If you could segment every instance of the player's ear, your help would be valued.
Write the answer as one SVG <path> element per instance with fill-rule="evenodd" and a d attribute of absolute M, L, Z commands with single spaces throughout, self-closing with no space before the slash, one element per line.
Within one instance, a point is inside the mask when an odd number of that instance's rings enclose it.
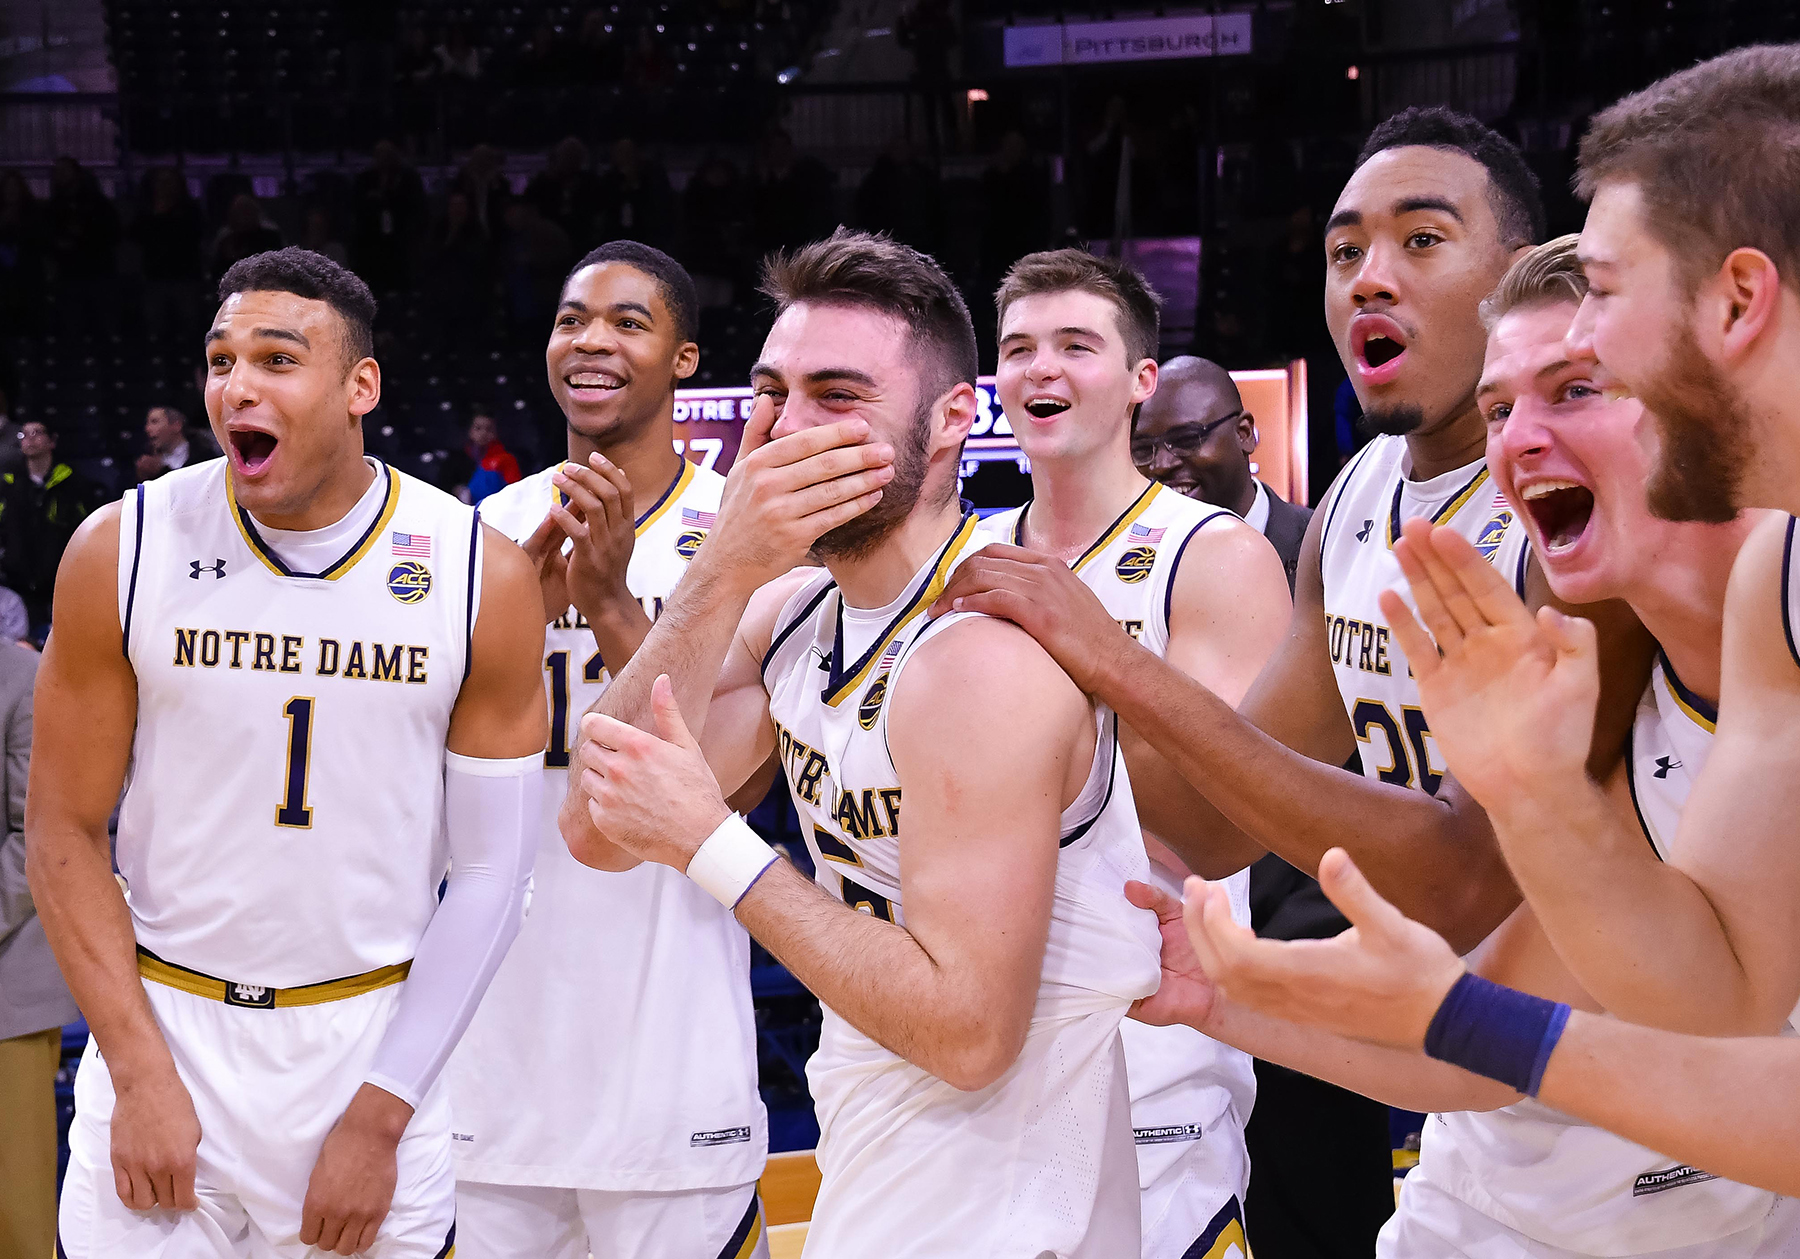
<path fill-rule="evenodd" d="M 674 378 L 679 381 L 692 377 L 697 370 L 700 352 L 698 345 L 690 340 L 679 345 L 674 361 Z"/>
<path fill-rule="evenodd" d="M 1237 425 L 1238 440 L 1240 448 L 1246 455 L 1252 454 L 1260 443 L 1260 436 L 1257 429 L 1254 415 L 1246 411 L 1239 419 Z"/>
<path fill-rule="evenodd" d="M 381 373 L 377 361 L 371 357 L 364 357 L 352 366 L 347 382 L 349 395 L 347 407 L 350 414 L 358 419 L 373 411 L 379 403 L 381 392 Z"/>
<path fill-rule="evenodd" d="M 1158 366 L 1154 358 L 1145 358 L 1138 363 L 1134 370 L 1135 377 L 1131 400 L 1135 404 L 1141 403 L 1149 398 L 1156 392 L 1159 376 Z"/>
<path fill-rule="evenodd" d="M 957 383 L 940 401 L 935 409 L 942 430 L 933 444 L 960 446 L 972 427 L 979 412 L 979 398 L 973 386 L 966 381 Z"/>

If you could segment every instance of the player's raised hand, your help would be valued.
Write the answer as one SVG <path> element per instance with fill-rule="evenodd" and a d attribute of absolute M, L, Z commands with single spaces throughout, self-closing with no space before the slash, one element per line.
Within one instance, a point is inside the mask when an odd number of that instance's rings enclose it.
<path fill-rule="evenodd" d="M 148 1210 L 154 1207 L 189 1211 L 197 1206 L 194 1187 L 201 1128 L 190 1095 L 171 1064 L 166 1071 L 139 1078 L 115 1074 L 116 1097 L 110 1128 L 110 1148 L 116 1188 L 120 1201 L 133 1210 Z"/>
<path fill-rule="evenodd" d="M 1383 591 L 1379 600 L 1418 681 L 1425 714 L 1448 767 L 1479 802 L 1492 811 L 1512 796 L 1585 772 L 1600 686 L 1594 625 L 1546 606 L 1535 619 L 1508 583 L 1459 533 L 1421 519 L 1407 521 L 1395 550 L 1419 608 L 1417 619 L 1396 591 Z"/>
<path fill-rule="evenodd" d="M 309 1180 L 303 1204 L 300 1240 L 333 1255 L 360 1254 L 372 1246 L 391 1206 L 397 1182 L 397 1148 L 412 1114 L 412 1106 L 377 1086 L 365 1082 L 327 1136 Z"/>
<path fill-rule="evenodd" d="M 1125 894 L 1131 905 L 1157 913 L 1161 938 L 1161 980 L 1157 992 L 1133 1003 L 1129 1015 L 1144 1023 L 1159 1026 L 1182 1024 L 1204 1031 L 1217 999 L 1217 989 L 1202 967 L 1187 933 L 1182 901 L 1155 886 L 1134 880 L 1125 884 Z"/>
<path fill-rule="evenodd" d="M 537 569 L 540 590 L 544 606 L 546 625 L 566 614 L 572 603 L 568 583 L 568 560 L 562 549 L 566 539 L 560 523 L 554 514 L 548 514 L 521 547 Z"/>
<path fill-rule="evenodd" d="M 1229 1000 L 1292 1022 L 1310 1024 L 1365 1041 L 1400 1048 L 1420 1049 L 1432 1017 L 1464 967 L 1441 936 L 1404 916 L 1375 892 L 1342 849 L 1331 849 L 1321 861 L 1319 879 L 1322 889 L 1354 925 L 1334 939 L 1290 941 L 1261 940 L 1231 918 L 1229 897 L 1223 885 L 1192 878 L 1187 881 L 1183 916 L 1200 966 Z"/>
<path fill-rule="evenodd" d="M 980 612 L 1014 621 L 1032 635 L 1086 693 L 1097 693 L 1108 666 L 1133 647 L 1132 641 L 1091 590 L 1062 560 L 1020 547 L 993 543 L 959 564 L 932 612 L 936 616 L 951 611 Z"/>
<path fill-rule="evenodd" d="M 626 574 L 635 544 L 635 509 L 631 486 L 623 470 L 597 452 L 591 455 L 588 466 L 568 461 L 552 477 L 553 483 L 568 499 L 567 504 L 553 503 L 549 513 L 573 544 L 567 556 L 567 588 L 573 605 L 592 623 L 601 619 L 611 605 L 634 601 L 626 585 Z"/>
<path fill-rule="evenodd" d="M 774 402 L 766 395 L 758 399 L 737 457 L 727 477 L 715 525 L 693 564 L 749 592 L 803 563 L 817 538 L 873 507 L 893 474 L 894 449 L 888 443 L 870 441 L 868 422 L 856 418 L 807 428 L 778 437 L 769 437 L 775 419 Z"/>
<path fill-rule="evenodd" d="M 595 826 L 606 840 L 638 857 L 685 871 L 694 852 L 730 813 L 712 771 L 682 717 L 667 675 L 656 677 L 651 696 L 655 733 L 648 732 L 599 713 L 588 713 L 581 722 L 580 785 Z M 604 859 L 587 862 L 582 840 L 569 844 L 575 859 L 604 868 Z"/>

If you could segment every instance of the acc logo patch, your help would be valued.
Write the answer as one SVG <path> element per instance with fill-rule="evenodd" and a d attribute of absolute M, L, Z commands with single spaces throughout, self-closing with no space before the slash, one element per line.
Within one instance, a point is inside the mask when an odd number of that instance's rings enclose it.
<path fill-rule="evenodd" d="M 387 576 L 387 587 L 396 600 L 404 604 L 415 604 L 425 599 L 431 589 L 432 581 L 430 572 L 423 563 L 413 560 L 405 560 L 394 564 Z"/>
<path fill-rule="evenodd" d="M 865 730 L 872 730 L 876 722 L 888 688 L 888 676 L 885 672 L 872 683 L 858 708 L 858 724 Z"/>
<path fill-rule="evenodd" d="M 707 535 L 707 531 L 695 529 L 682 532 L 677 538 L 674 544 L 674 548 L 678 556 L 685 560 L 691 560 L 697 552 Z"/>
<path fill-rule="evenodd" d="M 1509 509 L 1498 513 L 1484 524 L 1474 543 L 1475 549 L 1485 558 L 1491 561 L 1493 556 L 1503 542 L 1506 532 L 1515 518 Z"/>
<path fill-rule="evenodd" d="M 1127 584 L 1134 584 L 1145 580 L 1150 574 L 1156 559 L 1155 549 L 1148 546 L 1136 546 L 1125 551 L 1119 558 L 1115 566 L 1115 571 L 1120 581 Z"/>

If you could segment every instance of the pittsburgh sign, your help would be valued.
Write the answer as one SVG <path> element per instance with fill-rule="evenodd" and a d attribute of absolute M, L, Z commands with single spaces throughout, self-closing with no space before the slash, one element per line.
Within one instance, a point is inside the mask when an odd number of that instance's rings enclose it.
<path fill-rule="evenodd" d="M 1012 26 L 1004 29 L 1004 62 L 1008 68 L 1202 57 L 1250 53 L 1252 18 L 1250 13 L 1158 17 L 1104 22 Z"/>

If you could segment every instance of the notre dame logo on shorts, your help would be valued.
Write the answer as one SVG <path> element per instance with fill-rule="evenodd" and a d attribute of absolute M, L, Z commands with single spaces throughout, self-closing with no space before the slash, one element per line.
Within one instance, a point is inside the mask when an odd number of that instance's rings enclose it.
<path fill-rule="evenodd" d="M 1501 511 L 1485 523 L 1474 543 L 1475 549 L 1485 558 L 1490 560 L 1503 542 L 1507 530 L 1513 520 L 1511 511 Z"/>
<path fill-rule="evenodd" d="M 1115 571 L 1122 583 L 1135 584 L 1144 580 L 1150 575 L 1157 555 L 1153 547 L 1137 546 L 1129 549 L 1122 554 L 1115 565 Z"/>
<path fill-rule="evenodd" d="M 866 693 L 858 709 L 858 721 L 863 730 L 872 730 L 876 722 L 888 688 L 889 676 L 884 673 L 873 682 Z"/>
<path fill-rule="evenodd" d="M 226 981 L 225 985 L 224 1000 L 225 1004 L 255 1008 L 274 1008 L 274 990 L 265 986 Z"/>
<path fill-rule="evenodd" d="M 415 560 L 404 560 L 395 564 L 390 570 L 387 577 L 387 586 L 394 598 L 404 604 L 415 604 L 425 599 L 431 589 L 432 581 L 430 572 L 425 565 Z"/>
<path fill-rule="evenodd" d="M 707 536 L 706 530 L 686 530 L 678 536 L 673 547 L 680 558 L 690 561 L 694 556 Z"/>

